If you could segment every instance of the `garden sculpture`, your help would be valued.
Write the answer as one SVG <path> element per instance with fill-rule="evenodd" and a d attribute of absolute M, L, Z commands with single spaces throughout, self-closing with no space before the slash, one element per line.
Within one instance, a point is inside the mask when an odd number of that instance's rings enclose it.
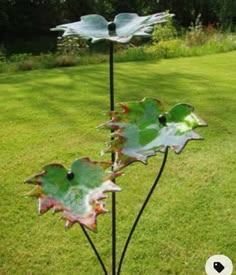
<path fill-rule="evenodd" d="M 107 212 L 103 200 L 107 197 L 106 192 L 112 192 L 112 275 L 120 274 L 125 254 L 134 231 L 143 212 L 163 172 L 168 154 L 168 148 L 173 149 L 176 153 L 180 153 L 188 141 L 202 139 L 194 130 L 198 126 L 206 126 L 205 122 L 194 113 L 194 108 L 188 104 L 178 104 L 166 111 L 161 101 L 153 98 L 145 98 L 140 101 L 119 103 L 115 111 L 114 91 L 113 46 L 115 42 L 128 43 L 135 36 L 150 36 L 154 25 L 165 22 L 172 15 L 168 13 L 159 13 L 147 16 L 139 16 L 133 13 L 121 13 L 116 16 L 113 22 L 108 22 L 102 16 L 94 14 L 81 17 L 80 22 L 60 25 L 51 30 L 58 31 L 63 31 L 63 36 L 78 36 L 94 43 L 101 40 L 109 40 L 110 48 L 110 111 L 108 112 L 109 120 L 100 126 L 111 131 L 111 138 L 104 152 L 111 154 L 111 162 L 95 161 L 88 158 L 80 158 L 74 161 L 69 169 L 60 164 L 50 164 L 45 166 L 42 172 L 37 174 L 26 180 L 26 183 L 35 184 L 34 188 L 29 195 L 38 197 L 39 205 L 39 213 L 44 213 L 51 208 L 55 211 L 62 211 L 62 216 L 66 221 L 66 227 L 70 227 L 75 223 L 79 223 L 83 232 L 87 238 L 105 274 L 109 273 L 87 230 L 96 231 L 97 216 Z M 136 218 L 126 242 L 117 266 L 116 261 L 116 192 L 122 190 L 116 183 L 115 179 L 123 173 L 124 168 L 137 161 L 147 164 L 147 159 L 158 153 L 163 153 L 163 160 L 156 178 Z"/>

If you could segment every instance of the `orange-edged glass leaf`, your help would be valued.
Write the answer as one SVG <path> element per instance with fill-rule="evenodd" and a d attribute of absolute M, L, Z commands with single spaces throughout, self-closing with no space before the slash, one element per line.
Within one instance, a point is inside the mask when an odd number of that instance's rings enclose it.
<path fill-rule="evenodd" d="M 37 197 L 39 201 L 39 213 L 44 213 L 52 208 L 56 211 L 64 211 L 62 216 L 66 221 L 66 226 L 69 227 L 77 222 L 92 230 L 96 230 L 96 218 L 98 214 L 106 213 L 108 211 L 104 208 L 105 204 L 102 200 L 106 198 L 106 192 L 115 192 L 121 190 L 112 180 L 121 174 L 108 171 L 112 164 L 108 162 L 98 162 L 92 161 L 88 158 L 80 158 L 73 162 L 70 170 L 67 170 L 62 164 L 50 164 L 45 166 L 42 172 L 25 181 L 27 183 L 34 184 L 37 186 L 28 194 Z"/>
<path fill-rule="evenodd" d="M 176 104 L 169 112 L 165 112 L 163 104 L 158 99 L 148 98 L 144 98 L 142 101 L 134 102 L 119 103 L 121 108 L 117 111 L 110 112 L 109 115 L 112 119 L 101 126 L 103 127 L 107 127 L 113 130 L 113 140 L 108 143 L 108 147 L 104 152 L 113 152 L 116 154 L 115 165 L 115 170 L 118 170 L 126 166 L 135 161 L 147 162 L 147 158 L 156 154 L 156 152 L 163 152 L 168 147 L 172 148 L 176 153 L 180 153 L 188 141 L 202 139 L 193 129 L 200 126 L 206 126 L 206 123 L 195 114 L 194 113 L 194 108 L 188 104 Z"/>

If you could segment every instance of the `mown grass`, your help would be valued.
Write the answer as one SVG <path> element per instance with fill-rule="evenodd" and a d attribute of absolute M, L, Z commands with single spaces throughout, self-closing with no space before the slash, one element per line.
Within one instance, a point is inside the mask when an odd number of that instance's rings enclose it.
<path fill-rule="evenodd" d="M 123 268 L 123 274 L 205 274 L 204 267 L 208 257 L 215 254 L 226 254 L 236 263 L 235 183 L 236 179 L 235 165 L 236 145 L 235 136 L 236 104 L 236 52 L 208 56 L 148 62 L 119 63 L 115 65 L 115 101 L 141 100 L 144 96 L 160 98 L 165 104 L 167 109 L 177 102 L 188 102 L 194 105 L 198 114 L 208 122 L 209 126 L 196 131 L 205 137 L 205 141 L 189 143 L 181 155 L 170 154 L 166 169 L 158 187 L 142 217 L 128 251 Z M 1 186 L 0 193 L 1 224 L 0 261 L 0 274 L 103 274 L 78 225 L 68 231 L 64 230 L 60 214 L 53 215 L 48 213 L 38 217 L 36 200 L 23 196 L 31 187 L 22 183 L 24 179 L 41 170 L 44 165 L 51 162 L 59 162 L 69 166 L 73 159 L 84 156 L 88 156 L 93 159 L 109 159 L 109 155 L 101 157 L 99 153 L 108 139 L 108 132 L 95 129 L 107 119 L 103 112 L 109 109 L 108 82 L 108 64 L 88 66 L 0 75 L 1 144 L 0 151 Z M 118 179 L 117 183 L 124 190 L 117 195 L 117 235 L 117 249 L 119 255 L 136 214 L 154 179 L 161 162 L 162 155 L 150 158 L 148 166 L 136 163 L 125 170 L 125 176 Z M 111 245 L 110 214 L 98 217 L 98 233 L 91 235 L 110 271 L 111 257 Z M 107 201 L 107 208 L 111 208 L 110 197 Z"/>

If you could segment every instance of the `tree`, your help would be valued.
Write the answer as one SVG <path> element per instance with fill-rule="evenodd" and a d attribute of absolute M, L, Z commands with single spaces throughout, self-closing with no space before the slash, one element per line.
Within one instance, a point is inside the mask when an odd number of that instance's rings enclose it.
<path fill-rule="evenodd" d="M 3 30 L 8 30 L 10 23 L 8 14 L 9 2 L 6 0 L 2 0 L 0 3 L 0 32 L 2 33 L 5 31 Z"/>
<path fill-rule="evenodd" d="M 215 3 L 214 8 L 215 12 L 217 15 L 219 22 L 223 28 L 227 28 L 232 29 L 236 22 L 236 1 L 234 0 L 216 0 Z"/>
<path fill-rule="evenodd" d="M 10 37 L 31 38 L 36 35 L 41 34 L 50 36 L 50 28 L 59 24 L 71 22 L 79 20 L 81 16 L 94 13 L 103 15 L 108 20 L 112 20 L 116 14 L 123 12 L 133 12 L 144 15 L 168 10 L 175 15 L 175 21 L 180 25 L 187 28 L 191 23 L 195 21 L 198 15 L 201 14 L 201 20 L 204 25 L 211 23 L 219 23 L 223 28 L 234 27 L 236 18 L 236 0 L 131 0 L 122 1 L 120 0 L 0 0 L 0 39 L 5 40 Z"/>

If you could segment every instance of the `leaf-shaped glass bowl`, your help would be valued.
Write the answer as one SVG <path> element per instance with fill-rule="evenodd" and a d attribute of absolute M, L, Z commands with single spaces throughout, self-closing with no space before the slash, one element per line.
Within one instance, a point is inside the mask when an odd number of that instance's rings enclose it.
<path fill-rule="evenodd" d="M 169 112 L 165 112 L 163 105 L 158 99 L 149 98 L 145 98 L 141 101 L 135 102 L 119 103 L 121 110 L 117 111 L 109 112 L 109 116 L 113 118 L 99 127 L 107 127 L 112 130 L 113 140 L 108 143 L 108 148 L 103 152 L 111 152 L 115 153 L 115 170 L 118 170 L 126 166 L 135 161 L 147 162 L 147 158 L 156 154 L 156 152 L 164 152 L 168 146 L 173 149 L 176 153 L 180 153 L 189 140 L 198 140 L 203 138 L 193 131 L 194 128 L 201 126 L 206 126 L 207 124 L 194 113 L 194 108 L 188 104 L 176 104 Z"/>
<path fill-rule="evenodd" d="M 70 170 L 67 170 L 62 164 L 50 164 L 45 166 L 42 173 L 35 175 L 24 182 L 37 185 L 28 195 L 35 196 L 39 199 L 39 213 L 44 213 L 52 208 L 56 211 L 64 211 L 62 216 L 66 221 L 66 227 L 69 227 L 78 222 L 83 225 L 92 230 L 96 230 L 96 215 L 108 212 L 104 207 L 104 202 L 101 200 L 106 198 L 105 192 L 114 192 L 122 190 L 117 185 L 112 182 L 113 179 L 121 174 L 108 171 L 106 170 L 111 167 L 113 163 L 105 162 L 98 162 L 92 161 L 88 158 L 80 158 L 73 162 Z"/>
<path fill-rule="evenodd" d="M 133 36 L 149 36 L 152 30 L 152 26 L 156 24 L 166 22 L 167 18 L 174 15 L 165 12 L 164 12 L 146 16 L 140 16 L 134 13 L 124 13 L 118 14 L 115 18 L 113 22 L 109 22 L 103 17 L 99 15 L 95 14 L 88 15 L 82 16 L 80 21 L 72 23 L 59 25 L 50 30 L 57 31 L 64 31 L 63 36 L 74 35 L 80 36 L 85 39 L 91 39 L 92 43 L 102 40 L 107 40 L 114 41 L 122 43 L 128 43 Z"/>

